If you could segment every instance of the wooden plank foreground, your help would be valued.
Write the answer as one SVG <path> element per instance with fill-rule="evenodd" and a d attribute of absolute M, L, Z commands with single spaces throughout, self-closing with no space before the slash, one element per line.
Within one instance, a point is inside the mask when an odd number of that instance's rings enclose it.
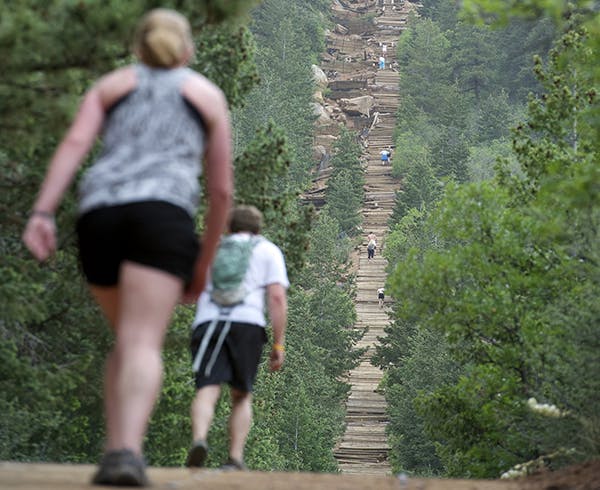
<path fill-rule="evenodd" d="M 500 481 L 403 479 L 392 476 L 370 476 L 346 474 L 260 472 L 225 472 L 211 469 L 191 470 L 184 468 L 149 468 L 148 473 L 154 490 L 176 490 L 199 489 L 222 490 L 375 490 L 518 490 L 516 483 Z M 45 464 L 32 464 L 8 462 L 0 462 L 0 490 L 73 490 L 111 488 L 90 485 L 89 481 L 96 467 L 91 465 Z"/>

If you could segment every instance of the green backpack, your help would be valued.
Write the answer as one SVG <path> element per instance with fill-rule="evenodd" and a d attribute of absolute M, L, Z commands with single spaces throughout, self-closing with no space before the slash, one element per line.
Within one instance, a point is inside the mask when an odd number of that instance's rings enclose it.
<path fill-rule="evenodd" d="M 249 264 L 251 255 L 254 247 L 258 241 L 258 237 L 252 237 L 248 240 L 243 240 L 235 239 L 231 236 L 227 236 L 222 238 L 218 248 L 216 256 L 212 266 L 211 276 L 213 288 L 211 292 L 211 297 L 212 301 L 221 306 L 232 306 L 242 302 L 248 293 L 243 283 Z"/>

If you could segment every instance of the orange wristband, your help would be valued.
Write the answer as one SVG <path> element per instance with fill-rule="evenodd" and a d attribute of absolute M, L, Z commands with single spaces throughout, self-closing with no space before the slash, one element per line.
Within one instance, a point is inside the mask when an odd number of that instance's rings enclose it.
<path fill-rule="evenodd" d="M 284 352 L 285 352 L 285 347 L 281 344 L 275 343 L 272 345 L 272 349 L 277 351 Z"/>

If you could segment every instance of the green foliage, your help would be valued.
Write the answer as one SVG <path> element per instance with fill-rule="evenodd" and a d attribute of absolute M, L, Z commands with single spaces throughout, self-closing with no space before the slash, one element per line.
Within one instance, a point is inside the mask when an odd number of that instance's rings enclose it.
<path fill-rule="evenodd" d="M 283 130 L 270 121 L 266 127 L 259 130 L 244 152 L 235 159 L 235 175 L 238 183 L 246 182 L 250 185 L 236 185 L 236 201 L 240 204 L 253 204 L 263 213 L 265 225 L 264 234 L 280 246 L 285 253 L 287 266 L 291 277 L 302 267 L 308 240 L 307 235 L 313 212 L 312 208 L 299 208 L 296 202 L 299 191 L 289 179 L 290 157 L 289 146 Z"/>
<path fill-rule="evenodd" d="M 307 263 L 302 275 L 299 279 L 299 285 L 306 289 L 310 288 L 315 277 L 322 277 L 340 280 L 348 275 L 347 265 L 349 261 L 352 244 L 350 238 L 341 238 L 340 226 L 338 221 L 325 212 L 320 212 L 311 229 L 311 239 L 307 253 Z"/>
<path fill-rule="evenodd" d="M 423 420 L 416 411 L 415 400 L 418 396 L 423 396 L 439 386 L 448 384 L 455 380 L 457 369 L 456 363 L 449 357 L 443 336 L 438 332 L 426 329 L 408 333 L 404 327 L 411 329 L 408 325 L 397 324 L 387 329 L 387 336 L 378 349 L 377 363 L 388 368 L 388 374 L 383 384 L 388 398 L 396 400 L 390 408 L 390 417 L 389 438 L 392 449 L 391 456 L 394 467 L 406 471 L 430 475 L 439 473 L 444 469 L 435 450 L 435 438 L 426 433 Z"/>
<path fill-rule="evenodd" d="M 4 415 L 1 425 L 0 457 L 4 459 L 25 459 L 41 461 L 84 461 L 99 450 L 99 442 L 90 428 L 102 427 L 102 413 L 100 400 L 102 365 L 101 355 L 108 349 L 108 338 L 105 326 L 96 308 L 90 306 L 85 287 L 79 277 L 72 253 L 67 250 L 58 254 L 41 270 L 25 260 L 12 261 L 10 255 L 2 267 L 10 281 L 4 288 L 11 296 L 3 296 L 0 328 L 2 340 L 0 351 L 2 368 L 0 401 Z"/>
<path fill-rule="evenodd" d="M 328 182 L 326 194 L 327 203 L 326 212 L 338 222 L 342 233 L 351 236 L 355 236 L 362 221 L 361 209 L 364 197 L 364 171 L 361 165 L 360 158 L 361 150 L 354 134 L 345 128 L 341 128 L 340 135 L 334 146 L 334 155 L 331 161 L 333 170 Z"/>
<path fill-rule="evenodd" d="M 309 271 L 302 269 L 312 210 L 297 208 L 296 197 L 308 177 L 313 117 L 306 102 L 312 94 L 311 72 L 306 49 L 320 49 L 320 16 L 314 3 L 299 2 L 297 7 L 312 15 L 298 15 L 305 23 L 289 21 L 275 39 L 297 39 L 286 46 L 282 64 L 272 64 L 268 56 L 259 61 L 262 80 L 272 80 L 277 92 L 268 93 L 264 103 L 246 93 L 256 80 L 252 61 L 254 42 L 248 31 L 234 22 L 208 27 L 205 8 L 186 1 L 178 7 L 192 18 L 198 52 L 194 67 L 222 86 L 232 106 L 253 106 L 257 114 L 249 131 L 236 131 L 236 200 L 258 205 L 265 212 L 266 234 L 284 248 L 291 276 L 301 276 L 308 286 L 305 291 L 290 294 L 290 329 L 287 342 L 288 358 L 283 372 L 271 376 L 263 363 L 256 388 L 255 422 L 249 438 L 246 459 L 252 469 L 335 471 L 336 465 L 331 448 L 343 429 L 343 401 L 348 387 L 338 381 L 341 372 L 353 366 L 359 353 L 347 353 L 360 334 L 349 330 L 355 319 L 352 304 L 353 287 L 338 261 L 346 259 L 351 245 L 346 241 L 338 241 L 333 263 L 324 263 L 325 254 L 313 254 Z M 21 197 L 36 190 L 44 165 L 25 166 L 15 155 L 17 150 L 45 161 L 58 136 L 49 130 L 49 123 L 39 127 L 44 147 L 33 140 L 36 128 L 32 121 L 29 141 L 23 138 L 0 154 L 7 186 L 0 200 L 14 219 L 2 221 L 3 251 L 15 251 L 1 267 L 10 280 L 2 285 L 9 298 L 20 298 L 24 301 L 2 302 L 3 319 L 18 319 L 20 330 L 2 322 L 2 333 L 10 332 L 16 340 L 0 343 L 7 370 L 0 402 L 4 417 L 0 447 L 6 459 L 26 459 L 86 462 L 94 461 L 101 450 L 103 420 L 101 410 L 102 361 L 109 346 L 109 335 L 95 308 L 91 307 L 77 270 L 70 231 L 60 238 L 64 262 L 54 259 L 42 269 L 25 258 L 18 239 L 28 201 Z M 148 433 L 147 457 L 151 465 L 182 465 L 189 443 L 189 404 L 194 393 L 187 348 L 193 309 L 181 307 L 172 323 L 164 350 L 165 374 L 161 399 L 155 410 Z M 228 398 L 226 394 L 219 404 L 210 437 L 211 453 L 208 466 L 217 467 L 227 455 L 227 434 Z M 107 66 L 83 72 L 76 92 L 63 85 L 56 92 L 68 94 L 62 121 L 51 128 L 64 127 L 75 105 L 75 98 L 100 71 L 129 61 L 125 41 L 120 41 L 122 57 L 107 59 Z M 46 338 L 55 340 L 47 352 L 49 360 L 28 368 L 32 360 L 39 356 L 37 344 L 30 341 L 38 323 L 49 327 Z M 58 218 L 60 231 L 73 229 L 74 201 L 69 195 Z M 67 297 L 69 315 L 49 323 L 54 304 L 64 305 Z M 73 343 L 68 343 L 69 355 L 56 346 L 65 341 L 63 333 L 70 326 Z M 281 23 L 273 19 L 265 24 L 264 39 Z M 319 236 L 338 235 L 336 224 L 331 222 Z M 331 275 L 317 280 L 310 274 L 327 268 Z M 14 372 L 36 381 L 29 389 Z M 279 3 L 279 14 L 289 16 L 289 5 Z M 132 14 L 123 33 L 129 33 L 137 15 Z M 294 29 L 302 24 L 309 29 L 309 36 Z M 53 369 L 52 361 L 75 368 Z M 270 122 L 270 107 L 279 118 L 275 124 Z M 81 329 L 79 325 L 87 320 L 90 328 Z M 287 91 L 288 81 L 299 82 Z M 2 103 L 10 101 L 8 88 Z M 47 101 L 51 109 L 58 101 Z M 319 248 L 314 237 L 313 251 Z M 22 331 L 21 338 L 11 332 Z M 278 98 L 282 105 L 271 104 Z"/>
<path fill-rule="evenodd" d="M 403 131 L 395 138 L 396 145 L 396 149 L 392 163 L 394 176 L 399 177 L 408 172 L 411 166 L 427 164 L 430 160 L 430 154 L 426 137 L 420 136 L 426 131 L 427 123 L 418 126 L 414 129 Z"/>
<path fill-rule="evenodd" d="M 0 167 L 3 177 L 0 195 L 0 243 L 2 284 L 0 294 L 0 411 L 0 459 L 11 460 L 94 462 L 101 452 L 103 435 L 102 392 L 103 361 L 112 340 L 98 309 L 91 303 L 79 273 L 74 242 L 75 198 L 69 192 L 58 215 L 59 253 L 41 267 L 28 257 L 19 241 L 26 213 L 37 189 L 49 157 L 75 109 L 79 97 L 99 74 L 132 61 L 129 51 L 130 35 L 141 13 L 156 2 L 115 2 L 31 2 L 4 6 L 0 34 L 0 51 L 4 56 L 4 75 L 0 83 L 0 105 L 3 115 L 0 125 Z M 221 86 L 233 108 L 259 103 L 256 113 L 264 114 L 243 138 L 248 145 L 236 145 L 237 200 L 258 204 L 265 213 L 267 235 L 283 247 L 291 276 L 301 273 L 312 210 L 297 208 L 296 197 L 308 177 L 313 117 L 306 102 L 312 94 L 311 62 L 322 45 L 321 15 L 310 2 L 298 2 L 301 22 L 288 22 L 275 39 L 294 36 L 295 42 L 286 46 L 286 59 L 272 65 L 269 53 L 259 51 L 258 64 L 254 63 L 255 42 L 252 33 L 234 18 L 240 10 L 248 11 L 252 2 L 181 2 L 163 4 L 175 7 L 191 19 L 197 51 L 193 66 Z M 268 375 L 263 365 L 257 390 L 257 418 L 248 443 L 247 460 L 256 469 L 289 469 L 336 470 L 331 448 L 343 425 L 342 401 L 347 388 L 336 380 L 340 371 L 353 364 L 355 357 L 345 351 L 357 336 L 345 328 L 352 322 L 351 288 L 331 289 L 322 294 L 337 310 L 325 311 L 326 304 L 317 302 L 309 307 L 319 309 L 326 328 L 325 345 L 334 353 L 323 361 L 319 321 L 290 320 L 291 329 L 303 326 L 295 342 L 290 334 L 289 377 Z M 155 410 L 148 433 L 147 457 L 151 465 L 182 465 L 190 440 L 189 404 L 194 393 L 187 350 L 193 308 L 181 307 L 172 323 L 164 349 L 165 375 L 161 399 Z M 228 403 L 225 396 L 218 408 L 214 429 L 211 433 L 211 466 L 218 466 L 226 456 Z M 247 94 L 257 84 L 257 67 L 263 80 L 273 80 L 278 94 L 267 94 L 265 101 Z M 265 20 L 261 40 L 267 39 L 280 22 Z M 296 428 L 300 429 L 295 450 L 287 445 Z M 297 376 L 304 381 L 295 392 L 287 389 Z M 270 107 L 284 126 L 269 123 Z M 288 408 L 298 421 L 292 428 L 285 414 Z M 340 247 L 336 259 L 345 257 L 348 249 Z M 294 28 L 302 25 L 312 33 L 308 36 Z M 280 3 L 279 13 L 284 16 L 286 4 Z M 287 79 L 296 84 L 284 91 Z M 293 316 L 295 300 L 292 293 L 290 300 Z M 280 106 L 270 104 L 279 97 Z"/>
<path fill-rule="evenodd" d="M 582 43 L 585 39 L 585 32 L 581 30 L 571 30 L 561 38 L 561 50 L 555 49 L 551 51 L 548 68 L 544 68 L 540 58 L 535 58 L 535 71 L 546 91 L 542 97 L 530 97 L 528 111 L 530 115 L 527 125 L 521 124 L 516 127 L 513 142 L 514 151 L 521 163 L 525 175 L 521 177 L 505 171 L 501 173 L 502 182 L 511 187 L 519 199 L 527 199 L 536 193 L 543 178 L 554 171 L 556 166 L 570 168 L 581 162 L 596 144 L 592 137 L 594 131 L 580 114 L 589 105 L 595 101 L 596 94 L 591 81 L 584 76 L 574 63 L 590 64 L 593 58 L 590 52 L 582 48 Z M 573 60 L 573 65 L 566 64 L 569 58 Z"/>
<path fill-rule="evenodd" d="M 196 62 L 190 66 L 217 83 L 226 95 L 231 107 L 243 106 L 246 95 L 259 81 L 258 71 L 254 61 L 255 44 L 251 34 L 247 28 L 243 26 L 237 27 L 230 24 L 221 24 L 214 26 L 208 26 L 203 28 L 197 42 L 197 51 Z"/>
<path fill-rule="evenodd" d="M 478 182 L 484 180 L 491 180 L 495 178 L 496 174 L 496 170 L 500 159 L 506 167 L 506 172 L 511 174 L 519 171 L 512 150 L 511 140 L 506 139 L 498 139 L 482 145 L 471 147 L 469 150 L 469 157 L 467 161 L 467 168 L 469 175 L 469 180 L 473 182 Z"/>
<path fill-rule="evenodd" d="M 408 167 L 404 176 L 402 189 L 397 192 L 394 209 L 391 219 L 392 222 L 397 222 L 403 217 L 412 209 L 423 209 L 427 207 L 435 201 L 439 195 L 441 190 L 441 182 L 435 176 L 433 170 L 427 160 L 416 159 Z"/>
<path fill-rule="evenodd" d="M 208 24 L 217 24 L 232 19 L 237 19 L 242 18 L 247 15 L 250 10 L 258 4 L 261 0 L 206 0 L 199 4 Z"/>
<path fill-rule="evenodd" d="M 390 366 L 385 381 L 391 416 L 391 434 L 395 468 L 429 473 L 436 459 L 448 476 L 495 477 L 515 464 L 546 457 L 550 466 L 598 456 L 598 387 L 595 381 L 600 365 L 597 355 L 599 324 L 597 297 L 600 274 L 597 243 L 600 221 L 597 129 L 593 115 L 597 112 L 590 43 L 583 30 L 575 27 L 558 41 L 546 66 L 538 59 L 535 70 L 546 92 L 530 100 L 526 121 L 517 127 L 513 136 L 513 156 L 505 159 L 497 180 L 483 179 L 475 184 L 450 184 L 432 211 L 409 212 L 400 220 L 389 237 L 386 254 L 394 268 L 388 287 L 402 303 L 394 308 L 395 321 L 377 354 L 377 363 Z M 548 419 L 530 409 L 527 400 L 531 397 L 557 406 L 558 418 Z M 480 145 L 471 155 L 471 165 L 482 165 L 481 154 L 492 162 L 493 148 Z M 419 345 L 431 337 L 437 349 L 437 365 Z"/>

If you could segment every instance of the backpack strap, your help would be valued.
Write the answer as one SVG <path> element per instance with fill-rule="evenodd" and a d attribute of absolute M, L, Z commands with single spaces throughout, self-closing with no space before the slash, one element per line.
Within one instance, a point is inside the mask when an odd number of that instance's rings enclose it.
<path fill-rule="evenodd" d="M 214 334 L 219 321 L 226 321 L 221 332 L 218 337 L 216 345 L 208 362 L 205 368 L 204 374 L 205 378 L 209 376 L 219 354 L 225 339 L 231 328 L 231 320 L 227 319 L 228 316 L 232 309 L 232 307 L 220 307 L 219 315 L 212 320 L 203 336 L 192 365 L 193 372 L 197 373 L 199 370 L 210 341 Z"/>
<path fill-rule="evenodd" d="M 231 326 L 231 320 L 226 320 L 222 330 L 218 338 L 216 345 L 210 358 L 207 364 L 204 372 L 204 376 L 207 377 L 209 376 L 220 352 L 222 348 L 225 339 L 230 330 Z"/>
<path fill-rule="evenodd" d="M 203 337 L 193 362 L 192 367 L 194 373 L 198 372 L 203 358 L 209 342 L 215 330 L 217 324 L 219 320 L 216 318 L 211 321 Z"/>

